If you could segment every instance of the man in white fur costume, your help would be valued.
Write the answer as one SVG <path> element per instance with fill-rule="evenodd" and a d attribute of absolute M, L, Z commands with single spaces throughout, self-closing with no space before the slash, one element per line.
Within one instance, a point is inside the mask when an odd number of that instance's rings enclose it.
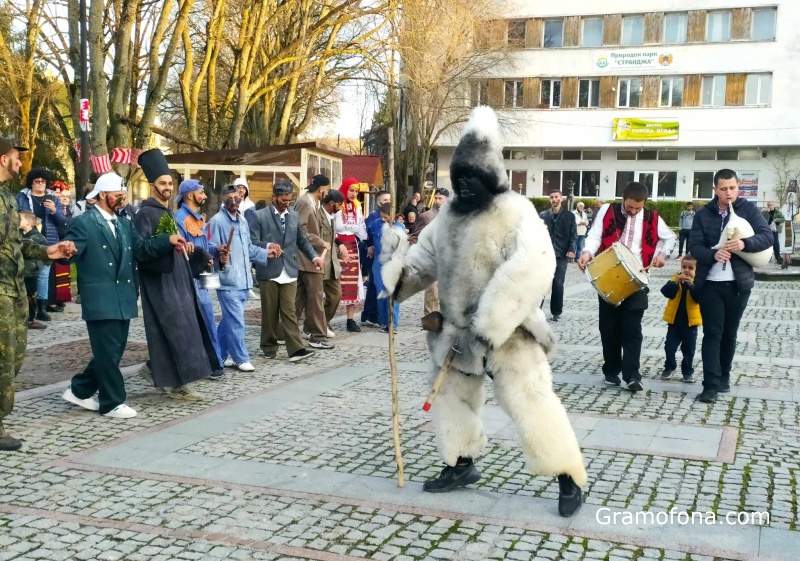
<path fill-rule="evenodd" d="M 528 199 L 511 191 L 503 162 L 502 148 L 496 116 L 488 106 L 474 109 L 451 162 L 451 181 L 456 197 L 419 236 L 418 244 L 410 247 L 395 230 L 387 228 L 383 238 L 382 273 L 387 290 L 400 302 L 438 281 L 443 328 L 427 335 L 434 379 L 452 347 L 458 351 L 432 408 L 439 452 L 447 465 L 438 478 L 424 483 L 426 492 L 444 492 L 479 481 L 481 475 L 473 463 L 487 442 L 480 416 L 484 398 L 484 374 L 492 374 L 497 401 L 518 427 L 529 468 L 538 475 L 557 476 L 560 484 L 559 511 L 562 516 L 572 516 L 582 505 L 581 488 L 587 480 L 582 454 L 562 403 L 554 393 L 547 353 L 554 348 L 554 338 L 539 305 L 552 284 L 556 263 L 547 228 Z"/>

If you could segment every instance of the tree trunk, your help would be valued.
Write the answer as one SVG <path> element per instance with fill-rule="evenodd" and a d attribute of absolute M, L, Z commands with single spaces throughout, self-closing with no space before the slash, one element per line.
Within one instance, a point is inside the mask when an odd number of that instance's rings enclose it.
<path fill-rule="evenodd" d="M 91 140 L 91 152 L 97 156 L 107 154 L 108 120 L 108 91 L 107 80 L 104 70 L 104 66 L 106 53 L 104 41 L 103 25 L 104 15 L 104 2 L 100 1 L 89 2 L 88 27 L 89 75 L 90 87 L 92 97 Z"/>
<path fill-rule="evenodd" d="M 126 114 L 125 105 L 131 78 L 133 53 L 132 52 L 132 33 L 139 7 L 139 0 L 127 0 L 122 4 L 120 20 L 118 24 L 114 46 L 114 73 L 109 84 L 109 96 L 108 111 L 111 116 L 111 134 L 114 146 L 121 147 L 129 147 L 131 138 L 130 129 L 113 116 Z"/>

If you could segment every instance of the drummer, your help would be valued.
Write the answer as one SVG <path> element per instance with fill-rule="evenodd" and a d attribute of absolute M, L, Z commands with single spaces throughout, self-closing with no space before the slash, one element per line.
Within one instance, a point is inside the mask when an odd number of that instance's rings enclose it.
<path fill-rule="evenodd" d="M 175 221 L 181 235 L 188 241 L 192 242 L 197 250 L 203 250 L 208 252 L 207 259 L 218 257 L 221 266 L 225 266 L 228 260 L 228 256 L 225 245 L 214 246 L 209 244 L 206 221 L 200 211 L 207 198 L 200 180 L 188 179 L 180 183 L 176 202 L 178 209 L 175 213 Z M 213 305 L 208 290 L 200 286 L 196 277 L 195 280 L 201 314 L 217 355 L 219 363 L 222 366 L 223 358 L 220 354 Z M 220 370 L 211 374 L 211 379 L 217 379 L 223 376 L 224 372 Z M 195 278 L 201 271 L 192 271 Z"/>
<path fill-rule="evenodd" d="M 641 267 L 663 267 L 678 238 L 655 211 L 644 208 L 648 195 L 648 188 L 640 182 L 629 182 L 623 190 L 621 203 L 604 204 L 597 213 L 577 263 L 582 272 L 594 256 L 610 248 L 613 243 L 620 242 L 631 250 Z M 620 373 L 627 389 L 634 393 L 643 390 L 640 371 L 640 357 L 643 338 L 641 324 L 644 313 L 648 306 L 648 288 L 644 288 L 629 297 L 616 307 L 599 298 L 599 326 L 603 350 L 603 372 L 606 385 L 621 386 Z"/>

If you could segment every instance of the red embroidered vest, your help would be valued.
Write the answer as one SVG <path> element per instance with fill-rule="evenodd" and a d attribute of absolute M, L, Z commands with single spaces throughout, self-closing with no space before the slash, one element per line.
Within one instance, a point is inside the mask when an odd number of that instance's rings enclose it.
<path fill-rule="evenodd" d="M 598 253 L 607 249 L 614 243 L 620 240 L 626 224 L 627 217 L 624 212 L 621 203 L 612 203 L 603 219 L 601 238 L 601 243 Z M 655 254 L 658 238 L 658 216 L 656 212 L 649 209 L 643 209 L 642 250 L 642 260 L 645 267 L 649 266 Z"/>

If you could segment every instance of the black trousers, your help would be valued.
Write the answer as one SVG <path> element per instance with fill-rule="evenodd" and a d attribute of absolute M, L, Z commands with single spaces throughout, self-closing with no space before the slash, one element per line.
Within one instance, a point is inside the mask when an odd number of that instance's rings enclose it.
<path fill-rule="evenodd" d="M 641 380 L 641 375 L 639 371 L 641 350 L 643 338 L 641 324 L 644 313 L 648 306 L 647 288 L 636 293 L 628 298 L 619 306 L 609 304 L 599 297 L 599 326 L 603 350 L 604 363 L 602 368 L 604 375 L 617 375 L 621 373 L 624 381 Z"/>
<path fill-rule="evenodd" d="M 705 389 L 718 390 L 721 382 L 729 383 L 732 363 L 736 348 L 737 333 L 740 321 L 750 297 L 750 291 L 740 292 L 735 281 L 717 282 L 707 281 L 703 288 L 699 303 L 703 320 L 702 358 L 703 362 L 703 385 Z"/>
<path fill-rule="evenodd" d="M 687 229 L 680 229 L 679 232 L 679 256 L 684 255 L 684 247 L 688 252 L 688 241 L 691 230 Z"/>
<path fill-rule="evenodd" d="M 86 321 L 93 357 L 84 371 L 74 376 L 71 382 L 71 388 L 74 395 L 80 399 L 87 399 L 99 391 L 99 412 L 104 415 L 126 401 L 126 394 L 123 377 L 119 368 L 119 364 L 126 347 L 130 320 L 98 320 L 100 321 Z"/>
<path fill-rule="evenodd" d="M 556 262 L 556 268 L 552 284 L 550 304 L 550 311 L 553 316 L 557 316 L 561 315 L 563 311 L 564 289 L 564 284 L 568 261 L 567 257 L 557 257 Z"/>
<path fill-rule="evenodd" d="M 779 236 L 778 232 L 773 232 L 773 247 L 774 255 L 776 262 L 781 262 L 782 260 L 780 253 L 780 249 Z"/>
<path fill-rule="evenodd" d="M 697 335 L 698 330 L 696 326 L 669 324 L 665 344 L 665 369 L 670 371 L 677 369 L 676 352 L 679 346 L 683 357 L 681 364 L 681 371 L 684 377 L 694 374 L 693 362 L 696 349 Z"/>

